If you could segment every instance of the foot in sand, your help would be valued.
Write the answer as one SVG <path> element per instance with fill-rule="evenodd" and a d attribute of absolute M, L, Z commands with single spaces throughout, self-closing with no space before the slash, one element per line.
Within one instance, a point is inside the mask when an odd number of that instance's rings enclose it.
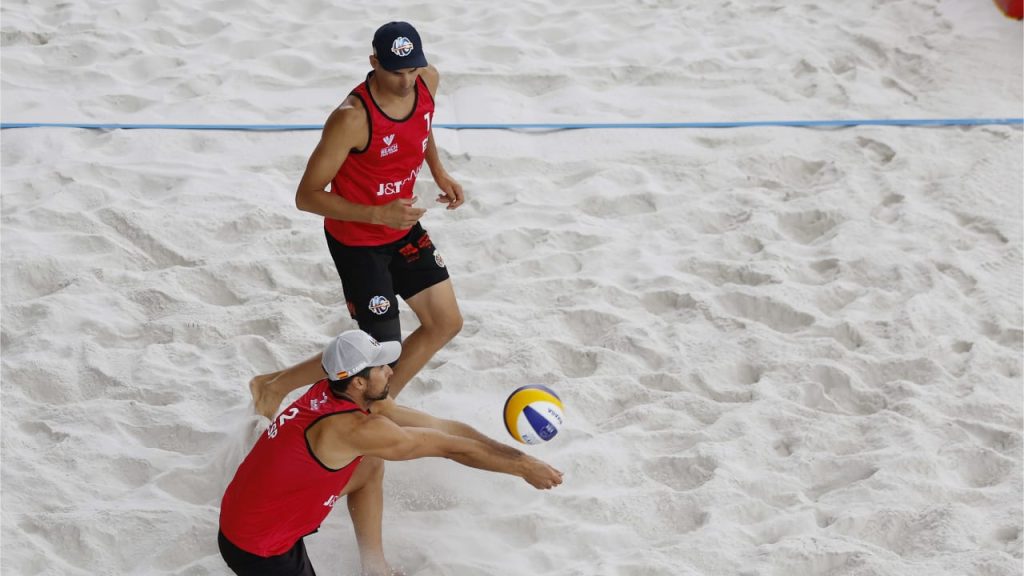
<path fill-rule="evenodd" d="M 277 377 L 277 373 L 272 374 L 258 375 L 251 380 L 249 384 L 254 406 L 257 413 L 262 415 L 269 419 L 273 419 L 285 395 L 275 388 L 274 383 Z"/>

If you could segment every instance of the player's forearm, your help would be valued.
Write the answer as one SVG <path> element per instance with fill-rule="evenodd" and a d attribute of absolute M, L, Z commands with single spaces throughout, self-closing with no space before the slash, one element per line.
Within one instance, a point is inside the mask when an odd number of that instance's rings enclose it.
<path fill-rule="evenodd" d="M 431 173 L 435 180 L 447 172 L 446 171 L 441 162 L 432 132 L 431 132 L 428 138 L 428 142 L 425 154 L 425 159 Z"/>
<path fill-rule="evenodd" d="M 319 190 L 300 190 L 296 195 L 296 206 L 299 210 L 316 214 L 337 220 L 367 223 L 377 223 L 375 208 L 377 207 L 352 202 L 334 194 Z"/>
<path fill-rule="evenodd" d="M 523 476 L 526 464 L 527 456 L 521 452 L 510 447 L 490 441 L 503 449 L 497 449 L 492 445 L 473 439 L 459 436 L 453 443 L 446 457 L 466 466 L 488 471 L 499 472 L 517 476 Z"/>
<path fill-rule="evenodd" d="M 452 420 L 442 420 L 443 431 L 449 434 L 477 441 L 485 445 L 496 452 L 504 454 L 510 457 L 516 457 L 523 454 L 518 450 L 505 444 L 498 442 L 483 434 L 467 424 Z"/>

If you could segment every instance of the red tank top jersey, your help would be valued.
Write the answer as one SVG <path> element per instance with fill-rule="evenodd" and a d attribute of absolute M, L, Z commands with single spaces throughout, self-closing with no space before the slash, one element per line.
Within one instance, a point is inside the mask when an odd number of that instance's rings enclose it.
<path fill-rule="evenodd" d="M 353 202 L 369 205 L 383 205 L 400 198 L 412 198 L 415 181 L 424 161 L 434 110 L 434 101 L 423 79 L 417 77 L 414 105 L 409 115 L 401 119 L 395 119 L 386 115 L 373 98 L 367 85 L 372 74 L 350 93 L 360 99 L 367 113 L 369 137 L 368 144 L 364 149 L 350 152 L 331 184 L 331 192 Z M 343 221 L 325 218 L 325 227 L 334 238 L 343 244 L 351 246 L 377 246 L 397 241 L 407 234 L 409 230 L 398 230 L 382 225 Z"/>
<path fill-rule="evenodd" d="M 336 414 L 363 410 L 350 401 L 335 397 L 330 391 L 326 380 L 322 380 L 281 413 L 260 438 L 240 466 L 226 491 L 221 503 L 220 528 L 229 541 L 245 551 L 264 557 L 278 555 L 290 550 L 299 539 L 317 530 L 338 499 L 338 494 L 346 486 L 362 459 L 361 455 L 341 469 L 333 470 L 322 464 L 312 452 L 305 435 L 308 428 L 323 418 Z"/>

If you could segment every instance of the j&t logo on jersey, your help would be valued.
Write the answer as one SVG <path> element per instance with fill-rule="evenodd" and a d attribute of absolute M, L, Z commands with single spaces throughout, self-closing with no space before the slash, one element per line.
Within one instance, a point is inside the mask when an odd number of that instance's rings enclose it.
<path fill-rule="evenodd" d="M 394 142 L 395 136 L 394 134 L 392 134 L 383 137 L 384 146 L 381 150 L 380 155 L 382 158 L 397 152 L 399 148 L 397 143 Z"/>
<path fill-rule="evenodd" d="M 378 186 L 377 196 L 386 196 L 400 194 L 401 192 L 401 188 L 407 183 L 411 185 L 415 180 L 422 166 L 422 164 L 413 169 L 405 179 L 393 182 L 379 183 Z"/>
<path fill-rule="evenodd" d="M 369 307 L 370 311 L 377 315 L 383 315 L 390 309 L 390 301 L 385 297 L 377 295 L 370 300 Z"/>
<path fill-rule="evenodd" d="M 404 57 L 410 54 L 415 49 L 413 44 L 407 37 L 397 37 L 392 44 L 391 50 L 394 54 L 400 57 Z"/>

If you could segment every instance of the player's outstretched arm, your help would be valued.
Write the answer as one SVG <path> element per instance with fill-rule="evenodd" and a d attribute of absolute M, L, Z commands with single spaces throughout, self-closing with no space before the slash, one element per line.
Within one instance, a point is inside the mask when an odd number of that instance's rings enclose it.
<path fill-rule="evenodd" d="M 386 400 L 375 402 L 371 409 L 374 414 L 382 415 L 390 419 L 400 426 L 407 427 L 429 428 L 437 430 L 453 435 L 471 439 L 481 442 L 499 451 L 506 452 L 510 455 L 520 454 L 521 452 L 509 446 L 496 441 L 481 433 L 471 426 L 459 421 L 439 418 L 423 412 L 399 404 L 392 398 L 387 398 Z"/>
<path fill-rule="evenodd" d="M 450 434 L 434 428 L 404 427 L 384 416 L 370 415 L 363 424 L 348 432 L 346 442 L 354 449 L 363 455 L 380 457 L 386 460 L 409 460 L 426 457 L 444 457 L 474 468 L 519 476 L 538 489 L 549 489 L 562 483 L 562 473 L 538 459 L 506 446 L 501 450 L 475 439 Z"/>

